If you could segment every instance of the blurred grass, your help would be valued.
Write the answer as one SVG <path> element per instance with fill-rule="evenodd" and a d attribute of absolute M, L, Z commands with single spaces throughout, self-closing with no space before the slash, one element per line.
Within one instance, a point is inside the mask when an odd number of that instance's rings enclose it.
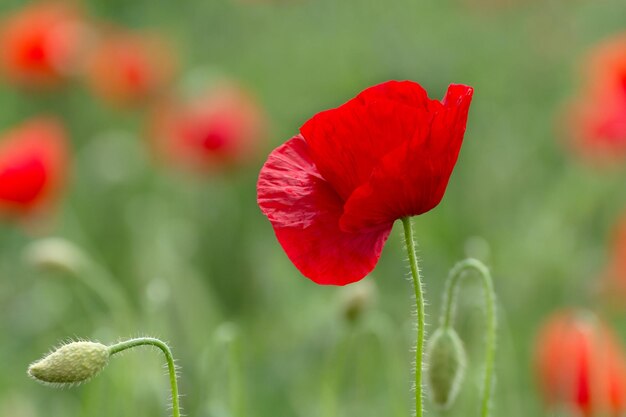
<path fill-rule="evenodd" d="M 342 319 L 338 288 L 317 287 L 301 276 L 286 258 L 255 202 L 255 178 L 267 152 L 293 135 L 307 118 L 320 110 L 339 105 L 365 87 L 391 78 L 420 81 L 434 97 L 441 97 L 450 82 L 471 84 L 476 90 L 464 147 L 443 203 L 435 210 L 415 220 L 433 329 L 447 270 L 469 250 L 491 266 L 500 303 L 501 326 L 495 413 L 513 417 L 542 414 L 531 370 L 531 346 L 536 328 L 545 315 L 562 305 L 596 306 L 590 290 L 604 263 L 609 232 L 626 205 L 622 172 L 597 172 L 572 158 L 558 140 L 555 122 L 560 106 L 577 85 L 577 64 L 588 47 L 603 38 L 625 29 L 626 2 L 620 1 L 527 1 L 503 8 L 469 7 L 467 2 L 293 0 L 282 4 L 242 4 L 224 0 L 175 2 L 92 0 L 85 4 L 91 15 L 132 27 L 161 31 L 173 39 L 183 60 L 181 81 L 201 67 L 237 78 L 259 96 L 274 126 L 270 141 L 254 163 L 238 172 L 202 179 L 190 178 L 155 167 L 144 149 L 142 111 L 127 113 L 106 108 L 77 85 L 56 94 L 33 95 L 0 85 L 0 126 L 7 127 L 39 112 L 60 114 L 71 131 L 76 157 L 71 187 L 55 224 L 45 233 L 64 237 L 85 249 L 123 291 L 132 308 L 123 318 L 113 314 L 97 295 L 89 292 L 75 277 L 42 275 L 22 262 L 22 249 L 36 237 L 10 224 L 0 225 L 0 416 L 166 416 L 167 387 L 158 351 L 128 352 L 93 382 L 71 390 L 56 391 L 36 384 L 25 376 L 27 364 L 67 337 L 94 338 L 106 343 L 141 333 L 169 340 L 182 368 L 182 402 L 189 416 L 407 416 L 410 409 L 410 348 L 413 342 L 410 290 L 399 229 L 395 230 L 372 277 L 379 289 L 379 304 L 354 328 Z M 477 411 L 482 352 L 480 290 L 468 282 L 458 326 L 470 352 L 470 374 L 459 404 L 448 415 L 469 415 Z M 3 0 L 0 14 L 26 3 Z M 240 380 L 239 393 L 233 391 L 233 379 Z M 623 317 L 614 322 L 626 332 Z"/>

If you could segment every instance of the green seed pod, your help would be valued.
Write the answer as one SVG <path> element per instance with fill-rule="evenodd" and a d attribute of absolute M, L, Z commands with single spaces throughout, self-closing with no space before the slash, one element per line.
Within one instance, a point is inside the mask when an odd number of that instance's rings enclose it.
<path fill-rule="evenodd" d="M 428 359 L 427 380 L 432 402 L 443 409 L 448 409 L 453 403 L 457 396 L 464 377 L 464 373 L 466 361 L 466 355 L 461 341 L 455 330 L 451 328 L 438 328 L 429 340 L 427 351 Z"/>
<path fill-rule="evenodd" d="M 80 383 L 88 380 L 98 374 L 107 364 L 110 356 L 110 352 L 108 347 L 99 343 L 83 341 L 69 343 L 62 346 L 30 366 L 28 370 L 28 374 L 39 382 L 60 385 L 70 385 Z"/>

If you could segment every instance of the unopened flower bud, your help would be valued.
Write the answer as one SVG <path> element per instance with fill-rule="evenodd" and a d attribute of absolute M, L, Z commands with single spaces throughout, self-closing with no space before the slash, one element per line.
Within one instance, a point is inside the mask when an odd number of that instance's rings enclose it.
<path fill-rule="evenodd" d="M 449 408 L 454 401 L 460 389 L 463 379 L 466 360 L 465 352 L 461 341 L 455 330 L 451 328 L 438 328 L 430 339 L 427 350 L 428 354 L 428 359 L 427 380 L 429 385 L 431 398 L 434 404 L 444 409 Z"/>
<path fill-rule="evenodd" d="M 349 322 L 353 323 L 359 320 L 368 309 L 375 303 L 377 296 L 377 289 L 375 285 L 372 281 L 361 281 L 349 287 L 346 287 L 344 293 L 342 294 L 341 307 L 343 315 Z"/>
<path fill-rule="evenodd" d="M 27 248 L 24 255 L 27 262 L 39 269 L 58 272 L 72 273 L 76 273 L 79 268 L 82 261 L 82 255 L 79 249 L 67 240 L 60 238 L 46 238 L 34 242 Z"/>
<path fill-rule="evenodd" d="M 62 346 L 42 359 L 32 364 L 27 371 L 29 375 L 40 382 L 62 385 L 69 385 L 83 382 L 88 380 L 95 376 L 107 365 L 110 355 L 110 351 L 108 347 L 99 343 L 83 341 L 69 343 Z"/>

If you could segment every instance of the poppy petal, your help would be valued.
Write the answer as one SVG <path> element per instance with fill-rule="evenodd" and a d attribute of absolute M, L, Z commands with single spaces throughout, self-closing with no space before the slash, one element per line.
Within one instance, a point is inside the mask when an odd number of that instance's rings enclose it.
<path fill-rule="evenodd" d="M 392 221 L 364 233 L 358 232 L 353 233 L 340 230 L 339 221 L 343 208 L 343 201 L 333 188 L 320 174 L 310 155 L 310 149 L 302 136 L 296 136 L 272 152 L 260 173 L 257 189 L 259 207 L 271 222 L 278 240 L 290 259 L 302 274 L 318 284 L 335 285 L 344 285 L 360 280 L 374 268 L 380 256 L 383 247 L 392 227 Z"/>
<path fill-rule="evenodd" d="M 426 90 L 417 83 L 410 81 L 389 81 L 384 83 L 368 88 L 359 94 L 357 98 L 362 101 L 367 102 L 374 100 L 381 99 L 399 102 L 408 106 L 415 107 L 422 109 L 428 108 L 430 103 L 434 100 L 429 100 Z"/>
<path fill-rule="evenodd" d="M 380 164 L 374 169 L 370 179 L 355 190 L 346 202 L 341 220 L 342 229 L 348 231 L 368 229 L 407 216 L 419 215 L 428 211 L 438 205 L 444 194 L 459 153 L 465 130 L 468 112 L 473 92 L 472 88 L 460 85 L 451 85 L 441 105 L 441 110 L 435 113 L 428 129 L 418 129 L 411 139 L 380 159 Z"/>
<path fill-rule="evenodd" d="M 399 86 L 391 87 L 385 84 L 367 89 L 354 99 L 335 109 L 328 110 L 317 114 L 302 126 L 301 132 L 310 148 L 311 157 L 324 177 L 345 201 L 355 189 L 367 181 L 382 157 L 409 140 L 420 126 L 429 126 L 431 117 L 426 107 L 418 105 L 422 99 L 414 88 L 404 93 Z"/>

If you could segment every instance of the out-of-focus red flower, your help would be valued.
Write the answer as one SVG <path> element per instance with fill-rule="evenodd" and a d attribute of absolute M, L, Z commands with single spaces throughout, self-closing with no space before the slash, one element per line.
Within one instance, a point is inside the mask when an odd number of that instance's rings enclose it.
<path fill-rule="evenodd" d="M 209 171 L 213 169 L 240 163 L 250 159 L 257 152 L 260 141 L 266 137 L 266 118 L 257 102 L 247 92 L 231 83 L 222 83 L 186 101 L 178 102 L 176 100 L 161 104 L 155 111 L 151 120 L 150 136 L 158 156 L 167 163 L 186 169 L 197 171 Z"/>
<path fill-rule="evenodd" d="M 0 217 L 22 217 L 46 209 L 58 195 L 65 183 L 68 167 L 68 152 L 65 131 L 58 121 L 50 118 L 36 118 L 28 121 L 0 136 Z"/>
<path fill-rule="evenodd" d="M 565 125 L 566 133 L 573 146 L 574 150 L 593 161 L 597 161 L 601 163 L 621 161 L 626 157 L 626 35 L 621 35 L 597 45 L 587 57 L 584 75 L 583 86 L 577 97 L 572 100 L 567 109 L 565 119 Z"/>
<path fill-rule="evenodd" d="M 623 217 L 615 229 L 613 239 L 609 251 L 608 265 L 605 269 L 600 283 L 602 295 L 615 306 L 624 306 L 626 298 L 626 217 Z"/>
<path fill-rule="evenodd" d="M 133 33 L 117 33 L 106 35 L 98 44 L 88 59 L 86 69 L 88 82 L 95 95 L 115 105 L 125 106 L 141 103 L 154 97 L 165 88 L 172 77 L 175 65 L 172 52 L 167 43 L 157 37 Z"/>
<path fill-rule="evenodd" d="M 588 83 L 587 88 L 590 93 L 600 95 L 614 93 L 626 95 L 626 58 L 624 54 L 626 50 L 626 34 L 620 34 L 604 41 L 595 46 L 589 55 L 586 69 L 587 73 Z"/>
<path fill-rule="evenodd" d="M 84 20 L 78 10 L 67 3 L 46 1 L 29 5 L 3 19 L 0 23 L 0 65 L 5 76 L 12 82 L 29 87 L 46 87 L 56 84 L 66 76 L 76 70 L 77 61 L 82 52 L 86 33 Z"/>
<path fill-rule="evenodd" d="M 589 312 L 567 310 L 558 312 L 550 317 L 541 328 L 535 347 L 536 369 L 542 393 L 549 407 L 560 409 L 569 408 L 586 416 L 602 415 L 614 417 L 622 416 L 626 409 L 626 370 L 621 347 L 610 329 Z"/>
<path fill-rule="evenodd" d="M 320 284 L 344 285 L 361 279 L 374 268 L 395 220 L 403 217 L 422 214 L 437 206 L 444 194 L 462 143 L 473 88 L 462 85 L 451 85 L 442 101 L 429 99 L 425 90 L 418 83 L 390 81 L 367 89 L 341 107 L 319 113 L 302 126 L 299 134 L 273 151 L 260 172 L 257 188 L 260 208 L 271 222 L 278 240 L 293 263 L 305 276 Z"/>

